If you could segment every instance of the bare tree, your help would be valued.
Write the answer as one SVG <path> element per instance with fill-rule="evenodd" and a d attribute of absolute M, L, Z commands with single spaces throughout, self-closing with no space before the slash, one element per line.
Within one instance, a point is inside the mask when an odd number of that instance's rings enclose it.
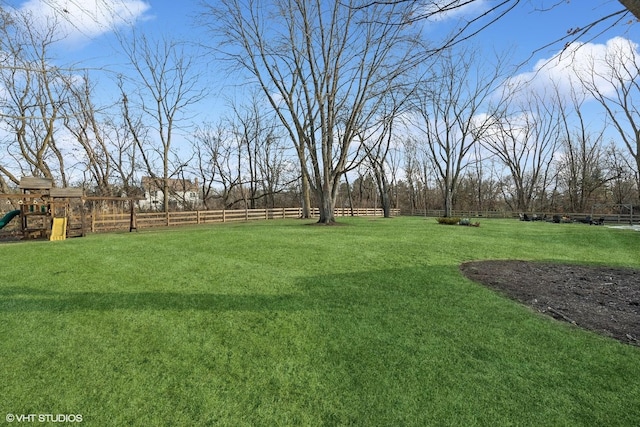
<path fill-rule="evenodd" d="M 418 210 L 424 211 L 425 216 L 429 209 L 443 208 L 442 198 L 438 197 L 439 201 L 433 198 L 433 194 L 438 185 L 436 167 L 433 163 L 433 159 L 426 147 L 424 142 L 424 138 L 421 135 L 410 134 L 403 140 L 404 160 L 404 165 L 403 169 L 405 174 L 409 193 L 408 197 L 410 205 L 410 212 L 413 214 Z"/>
<path fill-rule="evenodd" d="M 217 138 L 211 125 L 206 125 L 201 128 L 196 129 L 190 142 L 194 156 L 194 163 L 190 164 L 193 169 L 192 174 L 198 178 L 200 186 L 200 194 L 205 209 L 211 209 L 210 202 L 215 191 L 214 186 L 217 174 L 217 160 L 220 155 L 220 138 Z"/>
<path fill-rule="evenodd" d="M 99 122 L 98 111 L 94 103 L 92 93 L 93 88 L 90 82 L 88 72 L 70 83 L 68 88 L 70 96 L 69 102 L 63 106 L 65 114 L 63 121 L 65 127 L 73 136 L 75 140 L 82 149 L 80 162 L 84 164 L 84 171 L 88 173 L 90 180 L 98 194 L 105 195 L 112 195 L 112 173 L 113 167 L 108 138 L 104 130 L 109 129 Z"/>
<path fill-rule="evenodd" d="M 284 167 L 284 151 L 282 127 L 278 125 L 278 120 L 270 106 L 260 101 L 260 93 L 252 93 L 244 103 L 232 104 L 233 116 L 227 120 L 227 124 L 235 139 L 241 152 L 242 166 L 242 186 L 249 209 L 253 209 L 257 207 L 259 200 L 265 206 L 274 204 L 274 195 L 281 190 Z"/>
<path fill-rule="evenodd" d="M 503 113 L 483 136 L 483 144 L 486 149 L 502 162 L 508 171 L 504 192 L 507 196 L 506 200 L 512 209 L 524 212 L 529 211 L 536 196 L 540 197 L 553 177 L 552 173 L 553 155 L 557 148 L 560 137 L 560 119 L 557 98 L 553 96 L 546 96 L 530 91 L 525 97 L 518 100 L 516 104 L 506 108 Z M 514 93 L 508 93 L 507 97 L 515 97 Z"/>
<path fill-rule="evenodd" d="M 590 130 L 583 111 L 585 99 L 585 95 L 572 88 L 569 97 L 572 105 L 568 105 L 557 90 L 556 95 L 558 100 L 563 151 L 559 167 L 560 178 L 566 189 L 568 198 L 568 207 L 570 212 L 585 212 L 587 205 L 595 191 L 603 187 L 609 179 L 605 174 L 605 168 L 603 164 L 602 147 L 606 123 L 595 133 Z"/>
<path fill-rule="evenodd" d="M 185 163 L 178 155 L 173 142 L 181 122 L 187 119 L 186 113 L 188 108 L 204 98 L 206 91 L 199 85 L 200 79 L 195 63 L 195 57 L 187 52 L 183 44 L 168 40 L 153 41 L 144 36 L 134 35 L 130 41 L 121 38 L 121 45 L 133 69 L 133 74 L 126 79 L 121 76 L 120 86 L 122 94 L 125 119 L 130 132 L 140 151 L 140 155 L 149 174 L 163 193 L 163 206 L 165 211 L 169 211 L 170 179 L 185 167 Z"/>
<path fill-rule="evenodd" d="M 526 6 L 533 12 L 544 13 L 572 2 L 568 0 L 556 0 L 552 1 L 536 0 L 502 0 L 490 2 L 483 0 L 371 0 L 358 7 L 372 7 L 377 5 L 400 4 L 408 4 L 416 11 L 408 18 L 407 23 L 415 23 L 421 21 L 438 20 L 447 15 L 452 15 L 457 12 L 462 16 L 454 27 L 453 31 L 429 49 L 429 53 L 437 53 L 469 40 L 502 19 L 509 19 L 510 12 Z M 640 20 L 640 0 L 618 0 L 625 7 L 606 13 L 589 22 L 573 22 L 569 19 L 567 28 L 559 28 L 557 33 L 561 35 L 544 46 L 539 47 L 536 51 L 555 45 L 569 46 L 574 42 L 590 37 L 594 34 L 598 35 L 620 24 L 628 23 L 633 14 L 636 20 Z M 611 2 L 605 0 L 600 0 L 601 5 L 605 5 Z"/>
<path fill-rule="evenodd" d="M 59 123 L 63 115 L 62 107 L 68 102 L 68 95 L 69 82 L 73 80 L 73 71 L 60 68 L 52 63 L 51 52 L 53 46 L 58 40 L 56 28 L 57 23 L 54 19 L 37 25 L 28 13 L 14 13 L 10 15 L 0 9 L 0 85 L 3 95 L 0 101 L 0 119 L 9 135 L 1 142 L 7 155 L 0 164 L 0 172 L 16 185 L 19 181 L 19 174 L 28 175 L 32 174 L 60 181 L 62 185 L 67 185 L 67 179 L 63 152 L 57 139 Z"/>
<path fill-rule="evenodd" d="M 424 82 L 417 92 L 414 110 L 417 118 L 416 124 L 423 137 L 423 147 L 436 171 L 444 202 L 445 216 L 450 216 L 458 182 L 462 172 L 473 160 L 469 156 L 485 131 L 493 122 L 492 111 L 497 111 L 498 105 L 492 105 L 489 99 L 501 82 L 502 66 L 499 62 L 490 68 L 486 68 L 479 60 L 479 51 L 466 48 L 456 52 L 450 51 L 444 52 L 432 69 L 434 73 L 433 81 Z"/>
<path fill-rule="evenodd" d="M 247 172 L 246 145 L 233 128 L 238 124 L 231 123 L 229 119 L 225 119 L 214 125 L 206 124 L 196 130 L 191 144 L 195 154 L 196 169 L 193 173 L 198 176 L 204 203 L 207 208 L 212 208 L 216 202 L 224 208 L 230 208 L 241 203 L 248 208 L 248 197 L 244 187 Z"/>
<path fill-rule="evenodd" d="M 231 157 L 228 148 L 225 144 L 224 129 L 221 125 L 216 126 L 207 124 L 195 130 L 191 143 L 196 164 L 194 173 L 199 179 L 201 196 L 206 209 L 212 208 L 212 201 L 218 197 L 221 191 L 225 205 L 227 200 L 225 196 L 229 193 L 235 179 L 225 173 L 226 169 L 223 165 L 227 163 Z"/>
<path fill-rule="evenodd" d="M 408 200 L 410 212 L 413 215 L 418 208 L 419 190 L 419 179 L 421 167 L 418 155 L 423 151 L 418 149 L 419 143 L 415 137 L 407 137 L 403 140 L 404 162 L 403 170 L 405 174 L 408 192 Z"/>
<path fill-rule="evenodd" d="M 576 71 L 585 89 L 597 100 L 604 110 L 609 120 L 631 157 L 634 175 L 636 176 L 636 188 L 639 194 L 638 198 L 640 202 L 640 108 L 637 104 L 640 100 L 640 57 L 635 44 L 627 40 L 617 38 L 610 46 L 606 54 L 601 58 L 592 57 L 587 66 L 580 68 L 576 65 Z"/>
<path fill-rule="evenodd" d="M 334 2 L 295 0 L 273 0 L 267 4 L 263 2 L 233 0 L 208 6 L 210 20 L 208 24 L 228 47 L 227 57 L 242 69 L 248 72 L 263 91 L 294 144 L 302 170 L 318 200 L 321 223 L 334 223 L 334 205 L 341 178 L 357 156 L 353 148 L 357 133 L 370 128 L 384 94 L 393 88 L 403 73 L 415 64 L 410 47 L 412 41 L 402 23 L 406 17 L 407 8 L 390 5 L 362 9 L 354 7 L 358 1 Z"/>
<path fill-rule="evenodd" d="M 108 154 L 111 160 L 113 177 L 117 182 L 112 185 L 119 185 L 122 191 L 126 194 L 131 196 L 136 195 L 141 190 L 136 185 L 136 174 L 139 170 L 137 159 L 139 157 L 138 146 L 135 142 L 127 124 L 123 121 L 124 115 L 107 118 L 102 122 L 103 137 L 108 140 Z"/>
<path fill-rule="evenodd" d="M 469 166 L 462 178 L 459 191 L 459 196 L 457 199 L 458 205 L 462 209 L 482 211 L 487 210 L 495 210 L 497 207 L 497 202 L 499 198 L 499 191 L 497 183 L 498 169 L 496 158 L 489 157 L 481 144 L 475 144 L 472 156 L 474 160 Z"/>
<path fill-rule="evenodd" d="M 261 193 L 264 201 L 263 206 L 272 208 L 276 206 L 276 195 L 284 191 L 292 184 L 300 180 L 299 168 L 291 167 L 295 162 L 286 154 L 287 150 L 281 134 L 276 131 L 269 135 L 261 146 L 260 157 L 263 159 L 258 164 L 259 175 L 262 189 Z"/>
<path fill-rule="evenodd" d="M 391 197 L 393 179 L 389 177 L 396 173 L 389 163 L 390 152 L 393 148 L 392 141 L 394 141 L 393 124 L 396 119 L 396 113 L 395 111 L 388 114 L 375 134 L 373 138 L 362 138 L 361 143 L 364 148 L 368 167 L 374 178 L 379 194 L 380 204 L 383 210 L 383 215 L 386 219 L 391 217 L 391 206 L 392 202 Z"/>
<path fill-rule="evenodd" d="M 635 189 L 635 184 L 638 178 L 628 158 L 618 145 L 611 143 L 607 149 L 604 161 L 610 176 L 609 189 L 612 198 L 607 201 L 613 204 L 628 204 L 633 202 L 634 198 L 638 198 L 638 193 Z"/>

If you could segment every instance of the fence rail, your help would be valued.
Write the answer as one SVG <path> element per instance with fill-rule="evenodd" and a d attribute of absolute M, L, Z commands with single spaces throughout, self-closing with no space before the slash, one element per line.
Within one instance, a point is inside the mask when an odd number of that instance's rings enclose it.
<path fill-rule="evenodd" d="M 280 219 L 293 219 L 302 217 L 302 208 L 274 208 L 269 209 L 211 210 L 190 211 L 182 212 L 136 212 L 132 221 L 131 213 L 118 213 L 96 212 L 85 215 L 83 228 L 81 216 L 77 215 L 72 216 L 69 223 L 81 228 L 85 232 L 93 232 L 128 231 L 134 228 L 138 230 L 167 227 L 232 222 Z M 591 215 L 595 221 L 603 217 L 605 223 L 627 224 L 640 222 L 640 215 L 621 214 L 577 213 L 565 213 L 561 215 L 580 221 Z M 452 216 L 463 218 L 518 218 L 518 213 L 509 211 L 453 211 Z M 381 208 L 353 208 L 353 214 L 351 208 L 335 208 L 335 217 L 358 216 L 384 216 Z M 403 215 L 408 216 L 439 217 L 444 216 L 444 210 L 433 210 L 408 212 L 397 209 L 392 209 L 391 216 Z M 2 232 L 14 232 L 19 226 L 19 220 L 13 224 L 9 224 Z M 540 217 L 551 220 L 555 213 L 536 213 Z M 319 211 L 316 207 L 311 213 L 312 217 L 319 217 Z"/>
<path fill-rule="evenodd" d="M 127 231 L 133 227 L 137 230 L 164 227 L 232 222 L 295 218 L 300 218 L 302 214 L 302 208 L 275 208 L 269 209 L 214 210 L 175 212 L 154 212 L 136 213 L 133 224 L 130 213 L 95 213 L 90 216 L 90 232 Z M 379 208 L 353 208 L 353 216 L 383 216 L 383 211 Z M 351 208 L 336 208 L 334 212 L 337 217 L 346 216 L 352 216 Z M 319 211 L 316 207 L 311 213 L 312 217 L 319 217 Z M 392 216 L 400 215 L 400 210 L 392 210 Z"/>
<path fill-rule="evenodd" d="M 535 213 L 537 219 L 541 218 L 551 221 L 554 215 L 558 215 L 567 217 L 573 220 L 580 221 L 590 217 L 594 220 L 603 218 L 605 223 L 612 223 L 627 224 L 640 222 L 640 215 L 636 214 L 596 213 L 566 213 L 535 212 L 527 214 L 531 219 Z M 466 218 L 518 218 L 520 213 L 509 211 L 452 211 L 451 217 Z M 445 215 L 445 210 L 435 210 L 419 211 L 417 210 L 412 212 L 403 211 L 402 215 L 406 216 L 441 217 Z"/>
<path fill-rule="evenodd" d="M 488 211 L 466 210 L 465 211 L 459 210 L 454 210 L 451 215 L 452 217 L 467 218 L 509 218 L 518 217 L 517 213 L 513 213 L 509 211 Z M 403 210 L 402 215 L 407 216 L 441 217 L 445 216 L 445 210 L 415 210 L 412 212 Z"/>

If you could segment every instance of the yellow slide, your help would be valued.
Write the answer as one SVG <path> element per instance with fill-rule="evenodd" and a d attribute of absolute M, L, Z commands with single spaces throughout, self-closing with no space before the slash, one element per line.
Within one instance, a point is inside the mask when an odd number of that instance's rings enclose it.
<path fill-rule="evenodd" d="M 67 218 L 65 217 L 63 218 L 53 218 L 52 231 L 51 229 L 50 241 L 59 240 L 65 240 L 66 238 Z"/>

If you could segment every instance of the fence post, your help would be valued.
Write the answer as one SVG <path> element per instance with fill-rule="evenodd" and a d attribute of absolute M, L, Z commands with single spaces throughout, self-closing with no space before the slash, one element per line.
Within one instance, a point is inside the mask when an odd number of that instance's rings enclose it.
<path fill-rule="evenodd" d="M 137 231 L 137 224 L 134 203 L 132 198 L 129 203 L 130 203 L 130 221 L 129 232 L 133 232 L 131 231 L 135 230 Z"/>
<path fill-rule="evenodd" d="M 91 218 L 91 232 L 93 233 L 95 232 L 96 220 L 95 201 L 92 201 Z"/>

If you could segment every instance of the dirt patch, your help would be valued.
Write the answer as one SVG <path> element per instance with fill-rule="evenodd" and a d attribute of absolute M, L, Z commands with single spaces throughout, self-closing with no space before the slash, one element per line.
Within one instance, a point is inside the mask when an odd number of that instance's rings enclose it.
<path fill-rule="evenodd" d="M 520 261 L 477 261 L 462 264 L 460 268 L 463 274 L 471 280 L 478 282 L 530 307 L 534 310 L 618 340 L 622 342 L 640 346 L 640 270 L 632 269 L 584 266 Z"/>

